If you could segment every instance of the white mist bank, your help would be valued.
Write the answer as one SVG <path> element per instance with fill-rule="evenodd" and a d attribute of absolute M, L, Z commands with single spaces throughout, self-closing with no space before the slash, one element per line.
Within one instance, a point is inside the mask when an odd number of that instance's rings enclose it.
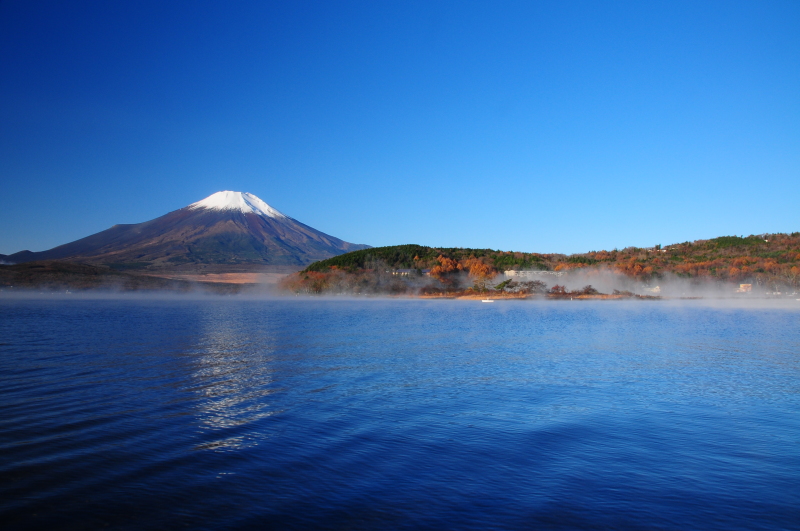
<path fill-rule="evenodd" d="M 290 305 L 324 305 L 334 311 L 341 305 L 353 304 L 405 306 L 409 304 L 419 305 L 420 311 L 441 312 L 453 307 L 476 306 L 487 312 L 506 312 L 533 306 L 545 308 L 572 309 L 577 310 L 591 308 L 595 311 L 611 310 L 640 311 L 656 308 L 683 310 L 694 308 L 704 308 L 722 310 L 774 310 L 800 312 L 800 300 L 785 298 L 781 299 L 752 297 L 726 298 L 691 298 L 631 299 L 613 299 L 609 300 L 560 298 L 552 299 L 545 296 L 536 296 L 525 299 L 496 299 L 493 304 L 483 304 L 480 299 L 422 298 L 415 296 L 397 296 L 377 295 L 361 296 L 344 294 L 336 295 L 300 295 L 270 292 L 254 292 L 234 294 L 219 294 L 196 292 L 186 292 L 180 293 L 164 291 L 136 292 L 111 292 L 91 291 L 72 293 L 16 292 L 0 291 L 0 303 L 8 304 L 27 301 L 49 301 L 67 304 L 74 302 L 110 301 L 149 302 L 158 303 L 183 302 L 240 304 L 265 302 Z"/>
<path fill-rule="evenodd" d="M 600 270 L 577 270 L 565 271 L 561 276 L 543 275 L 534 277 L 544 282 L 549 289 L 556 285 L 564 286 L 568 291 L 576 291 L 590 285 L 602 294 L 612 294 L 615 290 L 659 298 L 645 301 L 640 299 L 588 300 L 574 299 L 576 303 L 620 304 L 628 302 L 635 305 L 649 303 L 676 305 L 693 304 L 721 307 L 777 307 L 794 308 L 800 306 L 800 294 L 765 295 L 764 288 L 753 287 L 753 292 L 736 294 L 737 284 L 710 281 L 705 279 L 683 278 L 672 275 L 664 276 L 644 282 L 618 273 Z M 0 288 L 0 300 L 22 299 L 83 300 L 269 300 L 380 300 L 387 301 L 420 300 L 418 293 L 421 288 L 438 284 L 436 278 L 420 276 L 403 279 L 410 291 L 404 293 L 392 294 L 376 292 L 358 293 L 348 290 L 318 294 L 296 293 L 281 289 L 274 279 L 256 284 L 243 285 L 239 293 L 215 293 L 207 289 L 203 282 L 192 282 L 189 290 L 127 290 L 118 285 L 86 290 L 13 288 Z M 570 298 L 549 299 L 546 294 L 535 294 L 526 299 L 495 300 L 504 304 L 519 303 L 559 303 Z M 494 287 L 506 279 L 519 280 L 501 274 L 486 282 L 486 287 Z M 463 288 L 472 285 L 472 280 L 465 273 L 457 277 Z M 392 281 L 400 280 L 388 274 L 380 274 Z M 443 301 L 433 298 L 432 303 L 437 304 Z M 487 296 L 500 292 L 489 290 Z"/>
<path fill-rule="evenodd" d="M 652 295 L 664 298 L 687 297 L 699 297 L 724 298 L 736 295 L 736 290 L 739 286 L 735 284 L 704 280 L 678 277 L 670 274 L 644 281 L 621 274 L 603 270 L 586 270 L 579 269 L 566 272 L 562 277 L 541 278 L 551 287 L 557 284 L 563 286 L 570 291 L 579 290 L 585 286 L 590 285 L 602 293 L 611 294 L 614 290 L 623 291 L 629 291 L 638 295 Z"/>

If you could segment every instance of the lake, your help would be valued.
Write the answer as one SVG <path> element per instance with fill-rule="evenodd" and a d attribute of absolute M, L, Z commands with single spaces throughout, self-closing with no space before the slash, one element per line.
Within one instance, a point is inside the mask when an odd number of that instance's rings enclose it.
<path fill-rule="evenodd" d="M 749 308 L 660 301 L 496 301 L 357 300 L 133 299 L 69 300 L 0 300 L 0 519 L 5 529 L 263 529 L 675 529 L 762 530 L 800 529 L 800 303 Z"/>

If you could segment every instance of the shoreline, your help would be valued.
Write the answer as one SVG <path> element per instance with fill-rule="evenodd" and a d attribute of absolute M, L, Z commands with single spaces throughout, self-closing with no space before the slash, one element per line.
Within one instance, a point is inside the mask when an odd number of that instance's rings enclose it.
<path fill-rule="evenodd" d="M 478 300 L 527 300 L 531 299 L 540 300 L 620 300 L 629 299 L 652 300 L 664 300 L 662 296 L 639 295 L 605 294 L 578 294 L 574 295 L 566 294 L 526 294 L 504 293 L 455 293 L 451 294 L 424 294 L 413 296 L 409 298 L 430 299 Z"/>

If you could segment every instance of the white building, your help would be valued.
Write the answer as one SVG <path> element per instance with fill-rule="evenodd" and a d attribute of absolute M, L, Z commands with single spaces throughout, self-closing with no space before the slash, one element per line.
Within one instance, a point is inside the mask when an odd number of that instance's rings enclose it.
<path fill-rule="evenodd" d="M 547 276 L 554 276 L 559 277 L 564 275 L 564 272 L 560 271 L 524 270 L 508 270 L 504 272 L 506 277 L 520 280 L 529 279 L 540 279 Z"/>

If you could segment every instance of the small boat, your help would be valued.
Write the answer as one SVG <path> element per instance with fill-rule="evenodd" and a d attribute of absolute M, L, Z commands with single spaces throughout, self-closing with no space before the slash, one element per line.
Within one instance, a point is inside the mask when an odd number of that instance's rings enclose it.
<path fill-rule="evenodd" d="M 491 299 L 484 299 L 480 301 L 486 303 L 491 303 L 495 301 Z"/>

